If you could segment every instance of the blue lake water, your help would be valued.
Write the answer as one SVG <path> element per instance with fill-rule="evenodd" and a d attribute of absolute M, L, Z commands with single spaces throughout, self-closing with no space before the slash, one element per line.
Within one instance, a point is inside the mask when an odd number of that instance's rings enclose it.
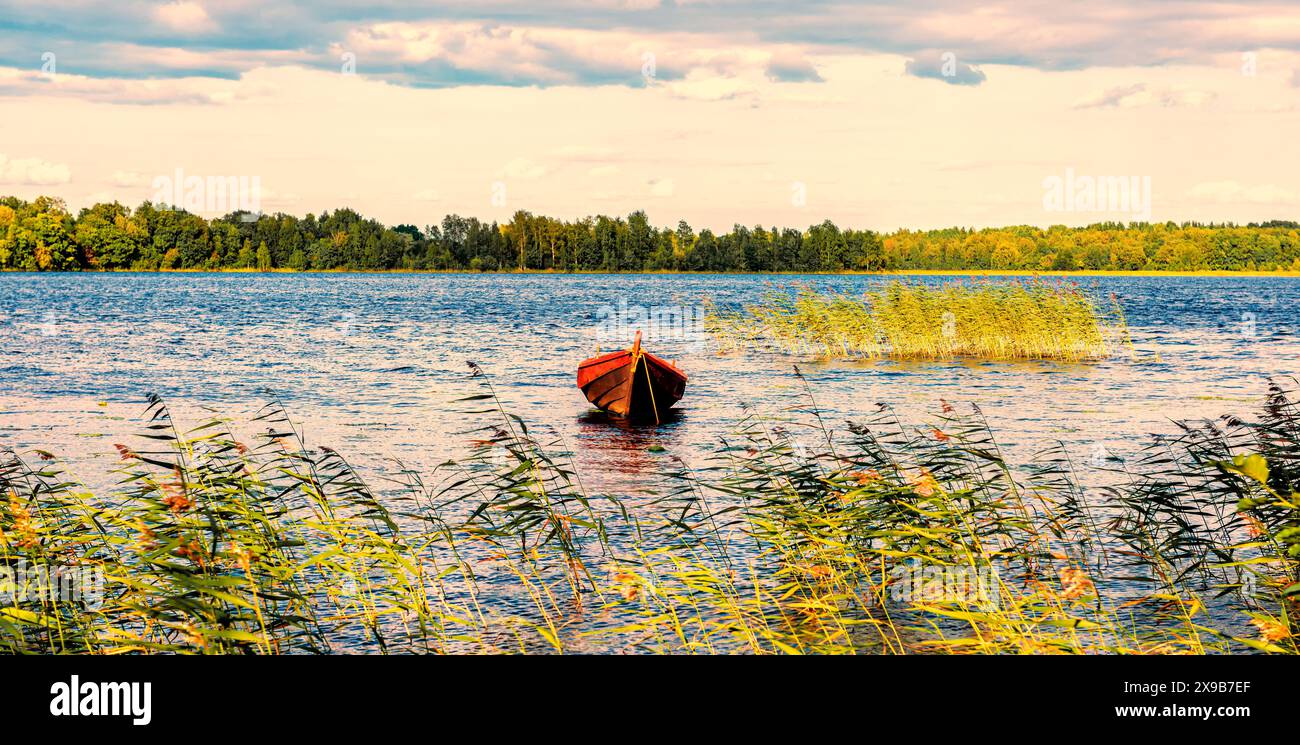
<path fill-rule="evenodd" d="M 1174 432 L 1173 420 L 1253 413 L 1272 378 L 1294 377 L 1300 367 L 1299 278 L 1104 277 L 1079 280 L 1099 296 L 1115 293 L 1127 317 L 1136 352 L 1086 364 L 979 362 L 825 362 L 770 352 L 722 353 L 694 322 L 706 298 L 725 306 L 757 300 L 771 286 L 802 282 L 848 293 L 892 279 L 862 276 L 595 276 L 284 274 L 0 274 L 0 448 L 49 450 L 98 494 L 110 493 L 119 477 L 114 442 L 137 446 L 147 394 L 163 395 L 181 426 L 227 415 L 245 443 L 266 427 L 250 421 L 272 396 L 288 407 L 312 446 L 331 446 L 346 456 L 384 499 L 397 459 L 435 483 L 438 463 L 469 453 L 477 427 L 498 421 L 457 400 L 483 391 L 483 379 L 470 379 L 467 360 L 482 365 L 505 407 L 527 421 L 532 431 L 572 452 L 587 492 L 615 495 L 644 522 L 663 518 L 651 494 L 667 490 L 680 466 L 699 467 L 749 412 L 773 418 L 800 417 L 809 395 L 793 368 L 798 364 L 829 427 L 844 433 L 847 420 L 866 420 L 885 402 L 911 427 L 934 421 L 946 400 L 960 411 L 977 404 L 1014 465 L 1059 440 L 1075 462 L 1132 456 L 1156 433 Z M 690 379 L 676 417 L 661 426 L 618 427 L 595 415 L 575 384 L 576 364 L 597 352 L 625 346 L 637 328 L 647 331 L 646 347 L 686 369 Z M 482 562 L 476 565 L 483 603 L 505 614 L 527 615 L 531 601 Z M 580 631 L 618 621 L 577 614 L 566 629 L 569 648 L 593 650 Z M 1119 597 L 1148 591 L 1121 578 L 1098 577 L 1098 585 Z M 1078 469 L 1085 487 L 1115 478 L 1112 467 Z M 940 284 L 961 278 L 917 276 L 907 280 Z"/>
<path fill-rule="evenodd" d="M 654 487 L 665 467 L 648 448 L 657 444 L 688 462 L 702 458 L 744 415 L 744 406 L 775 417 L 806 400 L 792 367 L 800 363 L 830 423 L 862 417 L 881 401 L 919 424 L 938 411 L 940 401 L 978 403 L 1009 452 L 1026 457 L 1052 439 L 1063 440 L 1083 458 L 1100 447 L 1118 457 L 1134 451 L 1150 432 L 1171 432 L 1170 419 L 1249 412 L 1263 394 L 1268 377 L 1294 376 L 1300 368 L 1300 279 L 1280 277 L 1104 277 L 1079 279 L 1085 287 L 1120 298 L 1142 363 L 1125 356 L 1090 364 L 944 362 L 940 363 L 820 362 L 767 353 L 723 354 L 692 331 L 690 320 L 706 297 L 723 304 L 756 300 L 770 285 L 800 282 L 843 291 L 860 290 L 889 279 L 865 276 L 198 274 L 0 274 L 0 445 L 54 450 L 91 484 L 107 482 L 113 442 L 129 441 L 150 391 L 164 395 L 180 418 L 199 423 L 213 411 L 246 420 L 273 394 L 287 404 L 313 443 L 334 446 L 364 470 L 381 471 L 390 457 L 424 469 L 465 451 L 475 422 L 454 399 L 480 390 L 468 377 L 467 359 L 487 369 L 506 407 L 560 437 L 573 449 L 589 488 L 621 493 Z M 658 338 L 647 338 L 646 348 L 676 361 L 691 377 L 676 420 L 659 427 L 630 430 L 609 426 L 595 416 L 574 383 L 576 364 L 598 350 L 623 346 L 652 311 L 659 311 Z M 920 276 L 909 281 L 939 283 L 959 278 Z"/>

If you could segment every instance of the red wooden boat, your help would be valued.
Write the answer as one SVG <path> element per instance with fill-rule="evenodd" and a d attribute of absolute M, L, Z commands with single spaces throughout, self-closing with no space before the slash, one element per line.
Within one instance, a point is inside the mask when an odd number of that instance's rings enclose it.
<path fill-rule="evenodd" d="M 640 419 L 652 419 L 657 423 L 661 422 L 669 408 L 679 401 L 684 393 L 687 375 L 671 363 L 641 349 L 641 332 L 638 331 L 631 349 L 619 351 L 591 358 L 580 363 L 577 373 L 577 384 L 590 402 L 599 408 L 617 416 Z"/>

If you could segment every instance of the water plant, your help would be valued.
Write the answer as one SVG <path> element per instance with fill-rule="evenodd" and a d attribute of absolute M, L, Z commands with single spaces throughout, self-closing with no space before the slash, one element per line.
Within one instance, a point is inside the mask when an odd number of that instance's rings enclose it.
<path fill-rule="evenodd" d="M 1137 460 L 1081 473 L 1065 447 L 1051 444 L 1029 463 L 1009 463 L 978 407 L 945 405 L 931 422 L 906 425 L 883 403 L 864 419 L 835 427 L 822 418 L 806 379 L 807 406 L 779 420 L 752 411 L 703 463 L 672 456 L 671 486 L 648 496 L 590 494 L 558 435 L 543 436 L 501 405 L 484 370 L 471 364 L 471 378 L 483 391 L 461 402 L 477 419 L 469 452 L 424 475 L 396 463 L 374 490 L 336 450 L 307 443 L 279 403 L 269 404 L 254 420 L 267 430 L 253 442 L 240 442 L 220 417 L 187 429 L 173 421 L 163 400 L 149 400 L 140 444 L 119 444 L 119 487 L 97 495 L 63 473 L 54 454 L 2 452 L 0 465 L 0 649 L 13 653 L 414 653 L 623 651 L 655 653 L 1297 653 L 1296 613 L 1300 587 L 1300 417 L 1293 390 L 1275 383 L 1257 416 L 1184 423 L 1173 435 L 1153 440 Z M 97 577 L 93 592 L 70 596 L 18 569 L 68 568 Z"/>
<path fill-rule="evenodd" d="M 944 359 L 960 357 L 1001 360 L 1022 359 L 1077 361 L 1105 358 L 1129 343 L 1122 310 L 1114 296 L 1102 303 L 1074 283 L 1031 281 L 948 282 L 938 286 L 893 281 L 857 296 L 820 292 L 806 285 L 768 291 L 760 302 L 730 312 L 713 305 L 705 320 L 724 348 L 732 349 L 760 345 L 795 354 L 844 359 Z"/>

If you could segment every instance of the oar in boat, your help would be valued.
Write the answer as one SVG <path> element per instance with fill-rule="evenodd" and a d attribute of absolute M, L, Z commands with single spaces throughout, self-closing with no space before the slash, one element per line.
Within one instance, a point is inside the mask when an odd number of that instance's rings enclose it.
<path fill-rule="evenodd" d="M 616 416 L 637 419 L 652 419 L 657 423 L 661 422 L 667 410 L 683 397 L 687 375 L 669 362 L 641 349 L 641 332 L 637 331 L 633 345 L 630 349 L 597 356 L 579 363 L 576 383 L 593 405 Z"/>

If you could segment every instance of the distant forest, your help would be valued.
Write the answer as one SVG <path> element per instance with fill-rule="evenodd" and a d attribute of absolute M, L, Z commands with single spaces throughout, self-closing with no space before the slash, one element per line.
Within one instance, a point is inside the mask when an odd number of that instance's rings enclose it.
<path fill-rule="evenodd" d="M 804 229 L 735 225 L 730 232 L 696 231 L 683 220 L 674 227 L 655 228 L 641 210 L 624 217 L 599 216 L 567 222 L 518 210 L 506 224 L 449 214 L 438 224 L 385 226 L 348 208 L 304 217 L 234 213 L 211 221 L 182 210 L 145 203 L 133 210 L 118 203 L 97 204 L 72 215 L 62 200 L 42 196 L 31 201 L 0 197 L 0 270 L 57 271 L 94 270 L 352 270 L 821 272 L 915 270 L 1300 270 L 1300 225 L 1289 220 L 1254 224 L 1101 223 L 1079 228 L 1018 226 L 978 230 L 960 228 L 884 233 L 838 227 L 828 220 Z"/>

